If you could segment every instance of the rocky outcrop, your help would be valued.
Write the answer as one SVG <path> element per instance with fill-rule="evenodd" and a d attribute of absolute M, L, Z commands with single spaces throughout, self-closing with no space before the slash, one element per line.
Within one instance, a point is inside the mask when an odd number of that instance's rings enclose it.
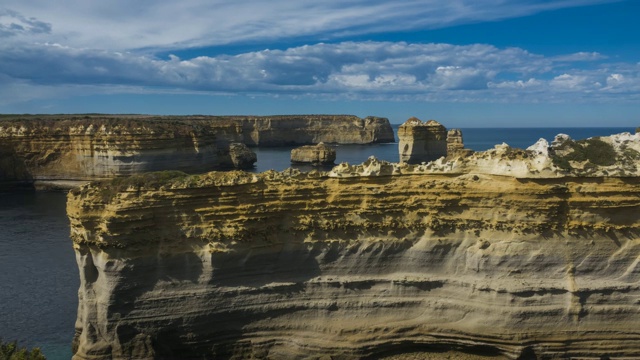
<path fill-rule="evenodd" d="M 68 211 L 81 280 L 73 359 L 141 358 L 318 358 L 325 356 L 344 358 L 376 357 L 389 353 L 440 351 L 444 348 L 511 358 L 640 357 L 640 179 L 636 163 L 629 161 L 592 171 L 575 166 L 564 168 L 555 163 L 567 157 L 541 141 L 525 151 L 501 145 L 490 151 L 422 165 L 396 164 L 371 159 L 360 165 L 341 164 L 329 172 L 216 172 L 189 176 L 179 173 L 156 175 L 152 180 L 135 177 L 87 185 L 68 194 Z M 599 139 L 614 146 L 616 159 L 624 157 L 625 149 L 639 149 L 640 135 L 625 134 Z"/>
<path fill-rule="evenodd" d="M 249 169 L 253 167 L 257 160 L 257 156 L 255 152 L 254 152 L 244 144 L 240 143 L 231 143 L 228 148 L 229 158 L 227 161 L 229 165 L 229 167 L 239 169 Z"/>
<path fill-rule="evenodd" d="M 473 151 L 469 149 L 465 149 L 463 140 L 462 131 L 459 129 L 452 129 L 447 132 L 447 157 L 467 156 L 472 155 Z"/>
<path fill-rule="evenodd" d="M 193 116 L 185 117 L 93 115 L 79 116 L 21 116 L 0 118 L 0 139 L 3 149 L 0 164 L 0 180 L 11 179 L 26 169 L 28 177 L 40 182 L 53 181 L 81 181 L 123 176 L 149 171 L 176 170 L 194 173 L 229 167 L 244 168 L 253 166 L 255 158 L 247 148 L 232 143 L 266 146 L 315 143 L 323 141 L 341 143 L 367 143 L 393 141 L 393 133 L 387 119 L 370 117 L 363 119 L 353 116 L 320 116 L 240 117 L 219 117 Z"/>
<path fill-rule="evenodd" d="M 318 165 L 334 164 L 336 157 L 336 150 L 333 148 L 322 143 L 315 145 L 309 145 L 293 149 L 291 152 L 291 163 L 306 163 Z"/>
<path fill-rule="evenodd" d="M 399 146 L 400 162 L 405 162 L 411 164 L 419 164 L 423 162 L 429 162 L 447 155 L 447 132 L 446 128 L 435 120 L 431 120 L 424 122 L 417 118 L 412 117 L 400 126 L 398 130 Z"/>

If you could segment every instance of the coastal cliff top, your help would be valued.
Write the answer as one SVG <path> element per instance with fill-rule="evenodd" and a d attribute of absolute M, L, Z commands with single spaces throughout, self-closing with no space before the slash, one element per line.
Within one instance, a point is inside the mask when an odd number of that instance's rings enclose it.
<path fill-rule="evenodd" d="M 262 121 L 266 122 L 309 121 L 341 121 L 356 122 L 364 126 L 375 124 L 388 125 L 388 118 L 369 116 L 365 118 L 361 118 L 354 115 L 321 115 L 323 114 L 258 116 L 244 115 L 220 116 L 198 115 L 170 116 L 166 115 L 112 114 L 58 114 L 56 115 L 0 115 L 0 137 L 24 136 L 26 134 L 68 134 L 72 135 L 100 133 L 139 133 L 174 132 L 178 134 L 189 134 L 194 131 L 201 131 L 205 128 L 228 127 L 239 126 L 246 122 Z"/>
<path fill-rule="evenodd" d="M 289 169 L 279 172 L 271 170 L 258 174 L 249 173 L 241 171 L 221 172 L 213 172 L 197 175 L 190 175 L 177 171 L 169 171 L 136 175 L 126 178 L 117 178 L 104 183 L 86 185 L 75 191 L 81 194 L 100 194 L 108 197 L 120 191 L 129 191 L 139 189 L 185 189 L 189 188 L 234 186 L 269 181 L 287 182 L 299 179 L 346 178 L 415 175 L 493 175 L 527 179 L 541 179 L 585 177 L 589 178 L 604 177 L 640 177 L 640 134 L 623 133 L 604 137 L 599 137 L 582 140 L 574 140 L 563 134 L 558 134 L 550 145 L 544 138 L 526 149 L 513 148 L 503 143 L 489 150 L 450 158 L 441 158 L 432 162 L 413 165 L 405 163 L 392 163 L 371 157 L 362 164 L 352 165 L 343 162 L 327 172 L 320 171 L 302 172 L 296 169 Z"/>
<path fill-rule="evenodd" d="M 424 122 L 418 118 L 416 117 L 411 117 L 400 126 L 403 127 L 440 127 L 445 128 L 442 124 L 437 121 L 432 119 Z"/>

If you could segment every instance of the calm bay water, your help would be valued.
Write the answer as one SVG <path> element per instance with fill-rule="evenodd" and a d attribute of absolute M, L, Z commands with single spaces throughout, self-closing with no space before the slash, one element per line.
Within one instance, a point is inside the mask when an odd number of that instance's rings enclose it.
<path fill-rule="evenodd" d="M 0 193 L 0 338 L 19 341 L 23 346 L 40 346 L 49 360 L 67 359 L 71 357 L 71 340 L 73 336 L 77 305 L 78 274 L 69 234 L 68 223 L 65 212 L 65 195 L 60 193 L 17 192 L 13 193 Z M 514 147 L 526 148 L 542 137 L 550 142 L 557 133 L 565 133 L 576 139 L 614 134 L 627 131 L 634 133 L 634 128 L 571 128 L 493 129 L 484 128 L 480 129 L 462 129 L 466 147 L 478 151 L 489 149 L 503 141 Z M 361 163 L 372 154 L 380 159 L 398 162 L 398 144 L 378 144 L 374 145 L 337 145 L 337 162 Z M 256 150 L 258 161 L 255 171 L 276 170 L 281 171 L 291 166 L 289 160 L 290 148 L 265 148 Z M 301 170 L 311 170 L 311 166 L 300 166 Z"/>

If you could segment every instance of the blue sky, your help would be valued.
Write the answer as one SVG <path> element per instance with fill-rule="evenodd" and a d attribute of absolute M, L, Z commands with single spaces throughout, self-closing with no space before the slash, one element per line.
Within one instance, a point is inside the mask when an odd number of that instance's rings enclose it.
<path fill-rule="evenodd" d="M 412 116 L 438 120 L 450 127 L 535 126 L 640 126 L 640 21 L 640 0 L 416 0 L 394 1 L 372 0 L 274 0 L 261 2 L 250 0 L 152 0 L 103 2 L 64 0 L 4 0 L 0 6 L 0 113 L 115 113 L 247 115 L 322 113 L 385 116 L 397 124 Z"/>

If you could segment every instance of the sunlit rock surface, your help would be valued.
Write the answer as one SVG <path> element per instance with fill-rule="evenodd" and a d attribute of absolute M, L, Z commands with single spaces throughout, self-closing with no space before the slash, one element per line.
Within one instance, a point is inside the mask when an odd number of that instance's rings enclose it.
<path fill-rule="evenodd" d="M 441 157 L 447 156 L 447 132 L 446 128 L 435 120 L 431 120 L 424 122 L 417 118 L 412 117 L 400 126 L 398 131 L 400 162 L 405 162 L 411 164 L 418 164 L 435 160 Z"/>
<path fill-rule="evenodd" d="M 328 146 L 323 143 L 320 143 L 316 145 L 308 145 L 293 149 L 291 152 L 291 162 L 296 163 L 325 164 L 334 164 L 336 157 L 336 152 L 335 148 Z"/>
<path fill-rule="evenodd" d="M 514 359 L 587 357 L 598 358 L 640 358 L 640 180 L 637 167 L 640 135 L 622 134 L 599 139 L 614 149 L 615 164 L 587 166 L 599 161 L 587 148 L 609 149 L 598 142 L 560 140 L 551 145 L 542 140 L 526 150 L 513 149 L 504 144 L 488 151 L 450 160 L 443 159 L 424 165 L 395 164 L 371 159 L 360 165 L 339 164 L 330 172 L 216 172 L 191 176 L 177 173 L 166 178 L 137 176 L 108 183 L 94 183 L 69 193 L 68 211 L 81 280 L 73 359 L 154 358 L 360 358 L 448 350 Z"/>

